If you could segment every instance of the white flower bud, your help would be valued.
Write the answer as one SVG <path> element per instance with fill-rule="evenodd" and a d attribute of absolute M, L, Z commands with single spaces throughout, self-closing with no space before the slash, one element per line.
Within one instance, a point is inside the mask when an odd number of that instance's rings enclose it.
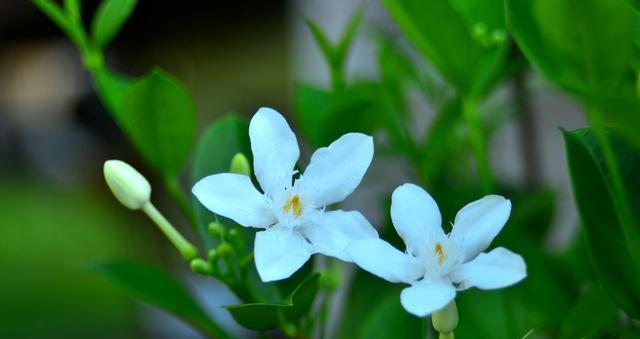
<path fill-rule="evenodd" d="M 109 187 L 118 201 L 128 208 L 134 210 L 140 209 L 144 205 L 150 201 L 151 187 L 148 181 L 135 169 L 125 162 L 118 160 L 109 160 L 104 163 L 103 171 L 105 179 Z"/>

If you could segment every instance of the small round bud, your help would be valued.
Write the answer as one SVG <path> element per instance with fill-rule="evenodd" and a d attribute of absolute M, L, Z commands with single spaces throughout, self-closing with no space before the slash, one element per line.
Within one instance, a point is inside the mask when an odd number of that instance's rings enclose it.
<path fill-rule="evenodd" d="M 151 187 L 148 181 L 136 170 L 128 164 L 119 160 L 109 160 L 104 163 L 103 170 L 106 182 L 112 192 L 119 202 L 128 208 L 134 210 L 140 209 L 144 205 L 150 201 Z"/>
<path fill-rule="evenodd" d="M 242 174 L 250 176 L 251 170 L 250 164 L 247 158 L 243 153 L 240 152 L 235 154 L 231 161 L 230 166 L 230 173 Z"/>
<path fill-rule="evenodd" d="M 210 249 L 208 253 L 208 260 L 210 263 L 215 261 L 218 257 L 218 251 L 215 249 Z"/>
<path fill-rule="evenodd" d="M 196 258 L 192 260 L 191 259 L 190 265 L 193 272 L 203 275 L 208 275 L 212 273 L 212 266 L 207 262 L 200 258 Z"/>
<path fill-rule="evenodd" d="M 209 232 L 212 236 L 217 237 L 221 236 L 225 234 L 225 227 L 221 224 L 217 222 L 213 222 L 209 223 L 208 228 Z"/>
<path fill-rule="evenodd" d="M 448 334 L 454 332 L 457 326 L 458 322 L 458 313 L 456 304 L 454 299 L 448 305 L 432 314 L 432 322 L 433 326 L 439 333 L 444 334 Z"/>
<path fill-rule="evenodd" d="M 233 252 L 233 248 L 230 243 L 224 242 L 217 247 L 217 251 L 219 256 L 224 257 L 232 253 Z"/>
<path fill-rule="evenodd" d="M 233 228 L 228 231 L 228 234 L 230 238 L 234 238 L 239 236 L 239 232 L 237 228 Z"/>
<path fill-rule="evenodd" d="M 502 30 L 496 29 L 491 32 L 491 40 L 494 44 L 498 45 L 504 43 L 506 39 L 506 34 L 504 30 Z"/>

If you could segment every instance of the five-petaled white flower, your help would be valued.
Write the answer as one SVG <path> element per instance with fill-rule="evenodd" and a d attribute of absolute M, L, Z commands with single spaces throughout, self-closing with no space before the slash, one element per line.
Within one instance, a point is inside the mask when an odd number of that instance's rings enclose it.
<path fill-rule="evenodd" d="M 373 158 L 373 141 L 371 137 L 358 133 L 345 134 L 327 147 L 318 149 L 313 155 L 305 172 L 293 182 L 294 167 L 299 157 L 299 148 L 294 134 L 285 120 L 278 112 L 269 108 L 260 108 L 250 121 L 249 134 L 254 161 L 255 174 L 264 194 L 258 191 L 246 175 L 227 173 L 212 175 L 204 178 L 194 185 L 192 191 L 202 204 L 213 212 L 231 219 L 243 226 L 267 229 L 256 234 L 254 248 L 255 264 L 261 279 L 266 282 L 287 278 L 296 271 L 315 253 L 320 253 L 347 261 L 351 261 L 344 248 L 354 239 L 378 238 L 377 232 L 358 211 L 324 211 L 324 207 L 344 200 L 359 184 Z"/>
<path fill-rule="evenodd" d="M 489 245 L 505 224 L 509 216 L 511 208 L 510 201 L 502 197 L 493 195 L 486 196 L 463 207 L 457 214 L 450 234 L 445 234 L 441 227 L 441 217 L 437 204 L 425 190 L 413 184 L 404 184 L 396 189 L 392 194 L 391 215 L 395 229 L 406 244 L 406 254 L 400 251 L 381 239 L 366 239 L 353 241 L 347 248 L 354 262 L 362 268 L 388 281 L 412 284 L 401 292 L 401 303 L 408 312 L 418 316 L 426 316 L 443 308 L 455 298 L 456 290 L 464 290 L 474 286 L 481 289 L 496 289 L 514 284 L 526 277 L 526 266 L 522 257 L 504 248 L 498 247 L 487 253 L 482 253 Z"/>

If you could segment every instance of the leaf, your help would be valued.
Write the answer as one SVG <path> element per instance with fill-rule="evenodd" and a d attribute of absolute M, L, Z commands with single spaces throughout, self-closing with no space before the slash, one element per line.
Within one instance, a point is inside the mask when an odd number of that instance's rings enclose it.
<path fill-rule="evenodd" d="M 331 67 L 335 66 L 336 61 L 334 48 L 330 41 L 319 26 L 313 21 L 309 18 L 305 18 L 305 22 L 309 28 L 315 40 L 323 55 Z"/>
<path fill-rule="evenodd" d="M 400 305 L 400 295 L 393 294 L 377 302 L 377 304 L 364 322 L 362 332 L 358 337 L 371 339 L 380 338 L 396 338 L 400 339 L 404 338 L 411 339 L 421 337 L 424 325 L 422 319 L 411 315 Z"/>
<path fill-rule="evenodd" d="M 330 92 L 305 84 L 298 86 L 295 97 L 295 106 L 299 125 L 308 142 L 316 148 L 326 146 L 344 134 L 351 132 L 359 132 L 371 135 L 373 131 L 382 126 L 386 113 L 381 108 L 379 99 L 381 94 L 378 85 L 374 83 L 359 83 L 340 91 Z"/>
<path fill-rule="evenodd" d="M 50 0 L 33 0 L 33 2 L 39 9 L 42 12 L 53 22 L 66 34 L 71 37 L 73 33 L 72 25 L 71 23 L 62 10 L 57 4 Z"/>
<path fill-rule="evenodd" d="M 594 267 L 604 286 L 611 295 L 614 301 L 632 317 L 636 318 L 640 317 L 640 274 L 632 261 L 629 251 L 639 249 L 628 249 L 625 244 L 622 228 L 613 204 L 613 199 L 608 188 L 609 180 L 597 142 L 590 129 L 580 129 L 570 132 L 563 131 L 563 133 L 574 195 Z M 621 142 L 615 133 L 610 132 L 609 137 L 613 140 L 615 153 L 620 162 L 623 179 L 627 186 L 636 215 L 640 204 L 640 178 L 637 174 L 640 170 L 640 154 Z"/>
<path fill-rule="evenodd" d="M 130 77 L 118 74 L 109 70 L 105 67 L 99 67 L 93 74 L 94 87 L 103 104 L 123 131 L 128 131 L 129 129 L 123 111 L 122 106 L 125 96 L 133 81 Z"/>
<path fill-rule="evenodd" d="M 231 160 L 236 153 L 241 152 L 245 154 L 251 163 L 251 155 L 248 134 L 248 122 L 244 119 L 232 114 L 229 114 L 211 124 L 204 132 L 201 136 L 196 147 L 191 172 L 191 184 L 193 185 L 201 179 L 207 176 L 219 173 L 228 172 Z M 214 239 L 209 235 L 208 228 L 208 224 L 216 219 L 215 215 L 200 204 L 196 197 L 192 195 L 192 201 L 196 216 L 199 234 L 207 250 L 213 248 L 219 244 L 219 239 Z M 225 219 L 224 225 L 235 225 L 231 220 Z"/>
<path fill-rule="evenodd" d="M 256 303 L 227 306 L 225 307 L 239 324 L 247 328 L 258 331 L 262 331 L 277 328 L 286 321 L 294 322 L 299 319 L 308 312 L 312 305 L 318 291 L 320 274 L 317 273 L 306 278 L 282 303 Z"/>
<path fill-rule="evenodd" d="M 601 95 L 615 92 L 626 72 L 630 70 L 630 65 L 633 49 L 634 32 L 638 26 L 636 15 L 629 5 L 623 0 L 507 0 L 507 11 L 512 31 L 516 41 L 527 58 L 547 79 L 572 92 L 584 95 Z"/>
<path fill-rule="evenodd" d="M 464 95 L 480 95 L 486 92 L 492 79 L 497 76 L 506 57 L 509 43 L 506 34 L 503 4 L 501 0 L 432 0 L 428 1 L 414 0 L 384 0 L 383 2 L 393 18 L 417 50 L 433 64 L 446 79 Z"/>
<path fill-rule="evenodd" d="M 149 164 L 165 178 L 176 177 L 187 161 L 193 142 L 196 125 L 196 112 L 189 94 L 183 84 L 168 74 L 158 69 L 154 69 L 146 76 L 134 82 L 126 92 L 122 104 L 122 114 L 126 122 L 127 130 L 125 130 L 138 150 Z"/>
<path fill-rule="evenodd" d="M 559 339 L 588 338 L 595 338 L 602 337 L 603 333 L 614 328 L 618 313 L 618 309 L 612 301 L 603 286 L 599 283 L 594 283 L 589 286 L 567 315 L 560 332 Z"/>
<path fill-rule="evenodd" d="M 117 34 L 130 16 L 137 4 L 137 0 L 103 0 L 96 13 L 92 22 L 92 33 L 93 39 L 98 48 L 105 48 Z"/>
<path fill-rule="evenodd" d="M 138 299 L 156 306 L 182 319 L 196 328 L 206 335 L 218 338 L 230 338 L 217 324 L 210 320 L 204 312 L 197 304 L 181 283 L 165 272 L 144 264 L 124 261 L 112 261 L 95 264 L 92 268 L 101 273 L 115 283 L 119 285 L 129 293 Z"/>

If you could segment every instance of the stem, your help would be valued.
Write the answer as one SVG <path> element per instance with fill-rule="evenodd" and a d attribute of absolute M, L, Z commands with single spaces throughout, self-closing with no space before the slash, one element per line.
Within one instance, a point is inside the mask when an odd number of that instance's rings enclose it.
<path fill-rule="evenodd" d="M 195 230 L 197 224 L 196 220 L 195 215 L 187 197 L 181 187 L 176 177 L 167 177 L 164 181 L 166 190 L 174 201 L 175 201 L 182 213 L 192 226 Z"/>
<path fill-rule="evenodd" d="M 426 339 L 428 336 L 430 324 L 429 326 L 429 317 L 423 317 L 421 323 L 421 334 L 420 339 Z"/>
<path fill-rule="evenodd" d="M 537 136 L 534 128 L 535 120 L 531 107 L 528 91 L 526 87 L 526 74 L 528 67 L 516 73 L 514 80 L 514 100 L 520 119 L 519 128 L 522 146 L 522 152 L 524 164 L 525 186 L 529 188 L 534 187 L 539 183 L 538 149 Z"/>
<path fill-rule="evenodd" d="M 181 235 L 171 224 L 155 207 L 150 201 L 142 207 L 142 211 L 151 219 L 179 251 L 184 259 L 188 261 L 196 257 L 197 252 L 196 248 Z"/>
<path fill-rule="evenodd" d="M 463 107 L 463 112 L 469 131 L 470 142 L 474 152 L 483 190 L 485 194 L 492 193 L 494 185 L 489 160 L 487 155 L 485 142 L 477 108 L 476 101 L 470 97 L 466 97 L 462 99 Z"/>
<path fill-rule="evenodd" d="M 636 267 L 640 265 L 640 235 L 636 226 L 635 218 L 626 191 L 619 164 L 606 130 L 601 112 L 593 107 L 589 107 L 587 111 L 591 126 L 599 144 L 610 180 L 611 185 L 607 185 L 614 200 L 614 206 L 618 215 L 622 227 L 625 243 Z"/>

